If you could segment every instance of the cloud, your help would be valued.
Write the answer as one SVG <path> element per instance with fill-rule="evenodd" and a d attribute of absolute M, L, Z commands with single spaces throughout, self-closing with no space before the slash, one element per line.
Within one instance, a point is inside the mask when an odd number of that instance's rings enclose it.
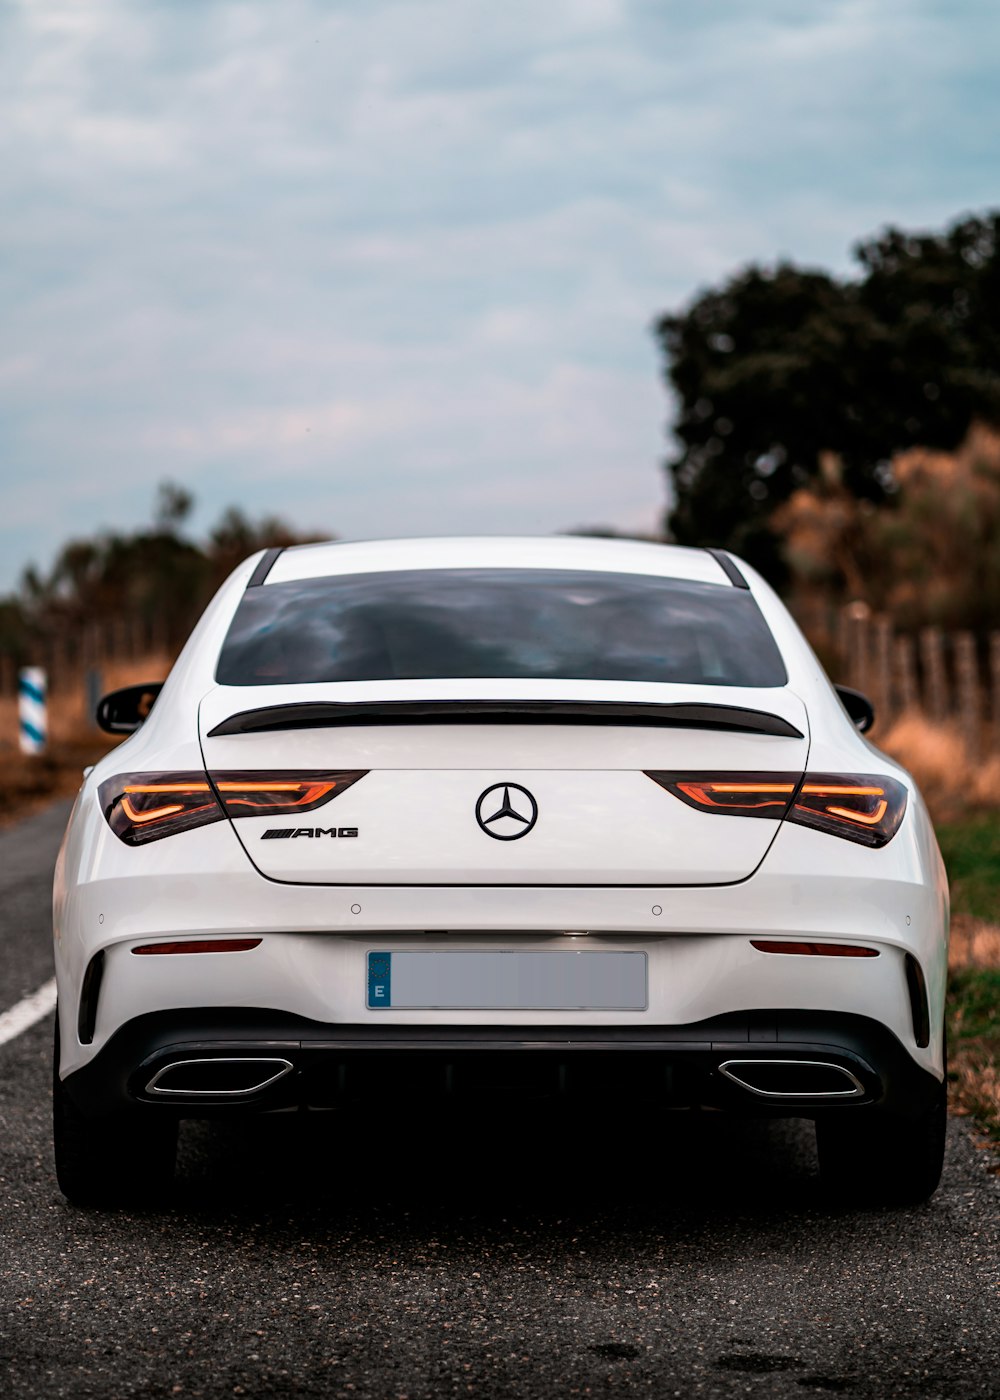
<path fill-rule="evenodd" d="M 143 519 L 159 478 L 175 476 L 196 491 L 206 518 L 231 502 L 351 534 L 651 523 L 665 500 L 659 465 L 669 409 L 649 328 L 654 316 L 749 259 L 781 255 L 845 268 L 851 242 L 889 220 L 929 225 L 995 197 L 990 136 L 1000 112 L 989 60 L 1000 34 L 1000 16 L 971 0 L 835 0 L 815 8 L 784 0 L 692 6 L 658 0 L 372 0 L 129 4 L 126 0 L 23 0 L 0 12 L 0 289 L 4 346 L 0 350 L 0 587 L 30 559 L 45 560 L 68 533 Z"/>

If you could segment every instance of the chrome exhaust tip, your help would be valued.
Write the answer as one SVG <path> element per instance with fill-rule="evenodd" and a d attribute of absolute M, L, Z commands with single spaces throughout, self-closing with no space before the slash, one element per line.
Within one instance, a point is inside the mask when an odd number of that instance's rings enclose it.
<path fill-rule="evenodd" d="M 822 1061 L 763 1059 L 731 1059 L 719 1065 L 719 1072 L 741 1088 L 757 1096 L 774 1099 L 842 1099 L 863 1097 L 866 1092 L 864 1085 L 851 1071 L 839 1064 Z"/>
<path fill-rule="evenodd" d="M 257 1093 L 271 1086 L 293 1070 L 293 1065 L 287 1059 L 272 1057 L 218 1057 L 175 1060 L 157 1070 L 144 1088 L 147 1094 L 165 1097 L 214 1097 L 235 1098 Z"/>

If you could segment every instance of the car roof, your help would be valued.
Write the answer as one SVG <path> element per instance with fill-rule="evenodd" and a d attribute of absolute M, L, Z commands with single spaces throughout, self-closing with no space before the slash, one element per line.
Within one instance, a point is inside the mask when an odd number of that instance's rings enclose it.
<path fill-rule="evenodd" d="M 375 540 L 360 542 L 330 542 L 290 547 L 280 553 L 268 573 L 264 585 L 355 573 L 472 568 L 563 569 L 642 574 L 732 586 L 722 567 L 708 550 L 658 543 L 579 536 L 524 537 L 474 536 Z"/>

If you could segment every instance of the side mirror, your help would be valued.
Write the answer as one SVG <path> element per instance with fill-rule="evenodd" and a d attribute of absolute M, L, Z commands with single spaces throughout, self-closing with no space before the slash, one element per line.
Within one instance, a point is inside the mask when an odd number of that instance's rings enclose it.
<path fill-rule="evenodd" d="M 835 689 L 850 718 L 860 733 L 867 733 L 875 723 L 875 711 L 871 700 L 861 692 L 847 686 L 837 685 Z"/>
<path fill-rule="evenodd" d="M 106 695 L 99 701 L 96 712 L 96 720 L 99 727 L 108 733 L 120 735 L 134 733 L 147 718 L 162 688 L 162 682 L 121 688 Z"/>

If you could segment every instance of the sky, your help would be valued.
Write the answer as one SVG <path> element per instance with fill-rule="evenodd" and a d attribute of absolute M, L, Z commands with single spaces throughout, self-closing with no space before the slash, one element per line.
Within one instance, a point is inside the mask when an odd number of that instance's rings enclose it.
<path fill-rule="evenodd" d="M 46 569 L 66 538 L 149 521 L 158 482 L 170 478 L 195 494 L 194 533 L 205 532 L 228 505 L 349 538 L 436 533 L 546 532 L 594 524 L 655 531 L 667 501 L 664 468 L 672 409 L 651 325 L 745 263 L 785 258 L 847 272 L 852 244 L 890 223 L 925 229 L 1000 203 L 1000 6 L 986 0 L 298 0 L 0 0 L 0 591 L 12 588 L 29 562 Z"/>

